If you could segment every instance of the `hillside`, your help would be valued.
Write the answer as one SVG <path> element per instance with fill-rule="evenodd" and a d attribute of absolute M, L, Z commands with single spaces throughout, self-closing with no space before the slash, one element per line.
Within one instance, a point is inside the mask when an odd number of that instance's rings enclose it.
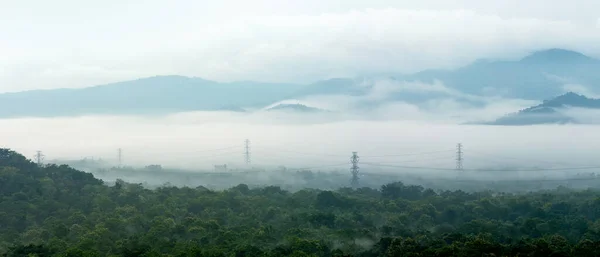
<path fill-rule="evenodd" d="M 161 114 L 186 111 L 208 111 L 232 109 L 240 111 L 244 108 L 261 108 L 280 101 L 320 95 L 367 96 L 374 91 L 373 85 L 366 83 L 377 78 L 338 78 L 319 81 L 308 85 L 277 83 L 265 83 L 248 81 L 227 83 L 221 83 L 204 79 L 179 76 L 157 76 L 148 78 L 78 89 L 40 90 L 0 94 L 0 118 L 32 116 L 41 117 L 70 116 L 90 114 Z M 397 83 L 416 82 L 432 83 L 440 80 L 443 85 L 466 95 L 486 95 L 535 100 L 547 99 L 564 92 L 564 84 L 576 84 L 586 87 L 592 91 L 600 91 L 600 61 L 576 52 L 560 49 L 551 49 L 534 53 L 516 61 L 479 61 L 455 70 L 427 70 L 415 74 L 394 76 Z M 431 100 L 450 99 L 480 107 L 482 102 L 470 97 L 463 97 L 443 91 L 432 91 L 414 89 L 396 91 L 392 90 L 389 94 L 374 101 L 364 103 L 364 109 L 395 101 L 401 101 L 417 105 Z"/>
<path fill-rule="evenodd" d="M 148 78 L 78 89 L 63 89 L 30 91 L 15 93 L 0 94 L 0 118 L 30 116 L 65 116 L 91 114 L 158 114 L 185 111 L 230 109 L 234 107 L 239 111 L 240 107 L 256 106 L 261 107 L 272 103 L 286 97 L 296 91 L 301 86 L 292 84 L 279 84 L 248 82 L 220 83 L 203 79 L 178 76 L 159 76 Z"/>
<path fill-rule="evenodd" d="M 211 191 L 201 186 L 181 188 L 166 186 L 153 190 L 120 181 L 110 187 L 88 174 L 63 166 L 38 167 L 19 154 L 6 149 L 0 149 L 0 226 L 0 256 L 321 256 L 325 257 L 342 256 L 594 256 L 600 255 L 600 237 L 598 203 L 600 192 L 595 190 L 575 191 L 564 189 L 517 195 L 490 192 L 436 191 L 397 182 L 387 184 L 378 189 L 364 188 L 354 189 L 346 188 L 330 191 L 307 189 L 291 193 L 275 186 L 252 188 L 242 184 L 223 191 Z"/>
<path fill-rule="evenodd" d="M 314 113 L 325 112 L 325 110 L 313 107 L 311 107 L 301 104 L 279 104 L 274 106 L 267 109 L 265 110 L 270 111 L 288 111 L 293 112 L 310 113 Z"/>
<path fill-rule="evenodd" d="M 573 107 L 589 109 L 600 109 L 600 99 L 591 99 L 579 94 L 570 92 L 546 101 L 538 105 L 521 110 L 516 113 L 509 114 L 494 121 L 486 124 L 495 125 L 523 125 L 546 124 L 586 123 L 584 121 L 579 121 L 565 114 L 561 110 Z"/>
<path fill-rule="evenodd" d="M 400 77 L 406 80 L 416 80 L 428 82 L 440 80 L 447 86 L 468 94 L 481 95 L 502 96 L 510 98 L 517 98 L 535 100 L 548 99 L 564 92 L 563 85 L 568 84 L 575 84 L 582 85 L 596 91 L 600 91 L 600 73 L 596 72 L 600 69 L 600 60 L 594 59 L 577 52 L 561 49 L 551 49 L 536 52 L 516 61 L 497 61 L 481 60 L 467 66 L 454 70 L 431 70 Z"/>
<path fill-rule="evenodd" d="M 489 96 L 501 96 L 509 98 L 517 98 L 533 100 L 541 100 L 553 97 L 564 92 L 563 85 L 568 84 L 576 84 L 600 91 L 600 66 L 600 60 L 595 59 L 578 52 L 562 49 L 549 49 L 532 53 L 518 60 L 512 61 L 501 61 L 479 60 L 469 65 L 453 70 L 427 70 L 411 74 L 395 74 L 392 79 L 401 82 L 406 81 L 432 83 L 439 80 L 446 86 L 467 94 Z M 373 78 L 355 79 L 343 79 L 339 78 L 321 81 L 308 86 L 295 93 L 294 96 L 339 94 L 350 95 L 364 95 L 369 93 L 370 87 L 363 82 Z M 395 95 L 389 96 L 387 100 L 417 102 L 439 97 L 441 93 L 413 92 L 402 92 Z M 387 75 L 385 79 L 391 79 Z"/>

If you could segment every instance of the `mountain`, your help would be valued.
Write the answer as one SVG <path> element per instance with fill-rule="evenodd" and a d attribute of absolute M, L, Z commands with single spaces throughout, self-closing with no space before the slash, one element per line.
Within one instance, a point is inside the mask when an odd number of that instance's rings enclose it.
<path fill-rule="evenodd" d="M 433 100 L 442 100 L 449 99 L 476 107 L 486 105 L 478 96 L 498 96 L 534 100 L 548 99 L 564 92 L 566 83 L 582 86 L 592 91 L 600 92 L 600 61 L 577 52 L 561 49 L 550 49 L 543 51 L 535 52 L 517 61 L 498 61 L 480 60 L 461 68 L 453 70 L 428 70 L 408 75 L 401 75 L 387 80 L 399 82 L 385 87 L 382 94 L 380 85 L 375 85 L 376 78 L 337 78 L 320 81 L 307 85 L 280 83 L 266 83 L 247 81 L 223 83 L 203 79 L 180 76 L 159 76 L 78 89 L 40 90 L 0 94 L 0 118 L 35 116 L 40 117 L 72 116 L 91 114 L 162 114 L 186 111 L 213 111 L 218 110 L 241 111 L 246 108 L 260 108 L 285 100 L 321 95 L 367 96 L 360 104 L 360 108 L 373 108 L 386 103 L 399 101 L 420 105 L 424 105 Z M 415 87 L 399 90 L 403 84 L 414 82 L 433 83 L 437 81 L 443 82 L 442 89 L 425 90 Z M 380 95 L 373 98 L 373 93 Z"/>
<path fill-rule="evenodd" d="M 302 88 L 295 92 L 290 96 L 295 98 L 315 95 L 363 95 L 368 93 L 369 88 L 362 86 L 363 80 L 346 78 L 333 78 L 331 79 L 318 81 L 314 83 L 308 85 Z"/>
<path fill-rule="evenodd" d="M 467 94 L 500 96 L 533 100 L 547 99 L 563 93 L 565 84 L 578 84 L 593 90 L 600 91 L 600 61 L 573 51 L 561 49 L 550 49 L 548 50 L 535 52 L 517 61 L 499 61 L 479 60 L 470 65 L 454 70 L 429 70 L 406 76 L 400 76 L 405 80 L 414 80 L 426 82 L 441 81 L 447 86 Z"/>
<path fill-rule="evenodd" d="M 314 113 L 325 112 L 325 110 L 317 108 L 311 107 L 301 104 L 279 104 L 274 106 L 267 109 L 265 110 L 270 111 L 290 111 L 297 112 L 310 113 Z"/>
<path fill-rule="evenodd" d="M 549 49 L 541 51 L 534 52 L 518 60 L 506 61 L 478 60 L 471 64 L 454 70 L 426 70 L 412 74 L 396 75 L 392 77 L 386 75 L 385 80 L 394 80 L 400 82 L 419 82 L 432 84 L 439 80 L 443 85 L 466 95 L 485 96 L 501 96 L 507 98 L 517 98 L 531 100 L 539 100 L 548 99 L 565 92 L 564 86 L 568 84 L 580 85 L 594 91 L 600 91 L 600 61 L 578 52 L 562 49 Z M 357 96 L 370 94 L 373 86 L 368 84 L 375 78 L 346 79 L 336 78 L 317 82 L 307 86 L 295 93 L 292 97 L 299 97 L 313 95 L 326 95 L 337 94 Z M 455 95 L 451 96 L 443 92 L 409 91 L 403 90 L 386 96 L 385 101 L 403 101 L 416 103 L 438 98 L 455 98 L 460 101 L 476 101 L 472 104 L 480 104 L 475 100 Z"/>
<path fill-rule="evenodd" d="M 256 106 L 260 107 L 270 104 L 288 96 L 300 89 L 301 85 L 251 82 L 243 82 L 223 83 L 197 78 L 192 78 L 181 76 L 158 76 L 148 78 L 78 89 L 40 90 L 0 94 L 0 118 L 30 116 L 65 116 L 91 114 L 156 114 L 183 111 L 231 109 L 233 105 L 239 112 L 239 106 L 246 107 Z"/>
<path fill-rule="evenodd" d="M 491 122 L 484 124 L 493 125 L 523 125 L 548 124 L 586 123 L 584 121 L 580 121 L 564 113 L 563 110 L 572 107 L 590 109 L 600 109 L 600 99 L 591 99 L 581 95 L 571 92 L 565 94 L 546 101 L 538 105 L 524 109 L 516 113 L 510 114 Z"/>

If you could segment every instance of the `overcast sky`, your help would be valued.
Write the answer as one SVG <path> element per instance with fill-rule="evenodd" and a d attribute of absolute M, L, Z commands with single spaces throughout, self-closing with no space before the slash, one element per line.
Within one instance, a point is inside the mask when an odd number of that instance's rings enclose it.
<path fill-rule="evenodd" d="M 297 82 L 304 83 L 326 78 L 376 73 L 405 73 L 430 68 L 450 68 L 466 64 L 478 58 L 517 58 L 532 51 L 554 47 L 570 48 L 600 58 L 600 0 L 559 1 L 555 0 L 501 0 L 496 1 L 466 0 L 409 0 L 338 0 L 313 0 L 291 1 L 263 0 L 248 1 L 238 0 L 204 1 L 182 0 L 161 1 L 155 0 L 109 0 L 95 1 L 61 0 L 48 1 L 36 0 L 0 0 L 0 92 L 65 87 L 81 87 L 148 76 L 174 74 L 200 77 L 221 81 L 247 80 Z"/>

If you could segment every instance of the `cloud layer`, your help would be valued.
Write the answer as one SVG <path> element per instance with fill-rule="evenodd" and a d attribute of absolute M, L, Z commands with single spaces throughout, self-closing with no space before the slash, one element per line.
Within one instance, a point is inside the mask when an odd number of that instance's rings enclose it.
<path fill-rule="evenodd" d="M 352 120 L 305 124 L 273 123 L 271 118 L 253 116 L 253 123 L 236 116 L 221 115 L 216 117 L 206 113 L 195 113 L 176 116 L 152 118 L 118 117 L 89 117 L 54 119 L 28 119 L 0 120 L 0 147 L 9 147 L 32 157 L 36 150 L 43 150 L 48 159 L 77 159 L 91 156 L 115 162 L 118 148 L 123 148 L 125 164 L 140 166 L 159 163 L 167 167 L 179 167 L 199 169 L 211 169 L 212 165 L 226 163 L 234 166 L 243 164 L 243 141 L 250 138 L 253 163 L 257 166 L 274 166 L 283 165 L 296 168 L 346 164 L 352 151 L 358 151 L 363 162 L 384 163 L 395 165 L 454 168 L 454 146 L 459 142 L 464 144 L 465 166 L 469 168 L 504 168 L 508 166 L 527 167 L 578 167 L 598 164 L 596 154 L 600 139 L 596 126 L 537 126 L 519 127 L 463 126 L 415 121 Z M 421 152 L 443 151 L 437 154 L 417 155 Z M 384 155 L 405 155 L 409 156 L 385 156 Z"/>
<path fill-rule="evenodd" d="M 364 95 L 313 95 L 297 99 L 292 99 L 272 104 L 272 106 L 282 103 L 298 103 L 335 112 L 335 114 L 324 114 L 332 118 L 353 119 L 391 120 L 401 120 L 424 121 L 432 123 L 439 123 L 454 124 L 478 121 L 490 121 L 506 114 L 538 104 L 538 102 L 534 101 L 496 97 L 485 97 L 466 94 L 447 87 L 442 82 L 438 81 L 427 83 L 386 79 L 375 79 L 373 80 L 365 80 L 357 86 L 366 88 Z M 410 101 L 411 96 L 427 96 L 425 97 Z M 401 99 L 393 98 L 398 95 Z"/>
<path fill-rule="evenodd" d="M 145 26 L 141 25 L 147 16 L 135 21 L 133 16 L 128 20 L 116 13 L 116 22 L 99 18 L 79 24 L 65 20 L 55 26 L 49 23 L 39 27 L 19 25 L 22 20 L 15 21 L 16 27 L 6 31 L 10 41 L 1 43 L 0 79 L 1 91 L 13 91 L 36 88 L 78 87 L 159 74 L 177 74 L 201 77 L 223 81 L 244 80 L 306 82 L 333 77 L 350 77 L 359 75 L 405 73 L 430 68 L 449 68 L 461 66 L 478 58 L 516 58 L 535 50 L 553 47 L 565 47 L 600 57 L 600 29 L 595 24 L 566 19 L 511 17 L 486 12 L 461 9 L 422 10 L 393 8 L 339 10 L 335 12 L 270 15 L 227 15 L 227 19 L 201 18 L 191 12 L 181 13 L 180 19 L 164 19 L 164 24 L 152 22 Z M 25 34 L 19 29 L 45 29 L 44 33 Z M 117 21 L 122 21 L 123 27 L 118 27 Z"/>

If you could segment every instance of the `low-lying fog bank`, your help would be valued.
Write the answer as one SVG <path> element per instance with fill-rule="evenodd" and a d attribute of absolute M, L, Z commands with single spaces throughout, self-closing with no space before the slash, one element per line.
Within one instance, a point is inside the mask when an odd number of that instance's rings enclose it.
<path fill-rule="evenodd" d="M 597 153 L 600 142 L 599 125 L 555 125 L 510 127 L 502 126 L 455 125 L 436 120 L 364 119 L 325 119 L 321 116 L 285 113 L 248 115 L 222 112 L 194 112 L 159 117 L 109 116 L 98 116 L 44 119 L 30 118 L 0 120 L 0 145 L 32 157 L 38 149 L 44 152 L 45 162 L 66 163 L 88 171 L 121 166 L 139 169 L 151 165 L 160 165 L 162 172 L 179 168 L 193 174 L 204 172 L 242 172 L 250 169 L 267 170 L 259 175 L 236 175 L 221 182 L 212 182 L 171 173 L 160 175 L 128 174 L 124 179 L 156 185 L 167 183 L 192 186 L 214 184 L 221 188 L 241 183 L 261 185 L 270 184 L 305 184 L 323 188 L 344 186 L 349 184 L 350 157 L 353 151 L 358 153 L 362 184 L 377 187 L 394 179 L 385 176 L 409 176 L 426 180 L 418 184 L 437 183 L 441 187 L 455 185 L 458 189 L 460 180 L 508 181 L 496 183 L 515 184 L 509 181 L 526 179 L 547 180 L 561 180 L 579 178 L 598 171 L 600 164 Z M 295 182 L 293 176 L 276 176 L 282 170 L 293 172 L 308 170 L 315 172 L 336 170 L 339 174 L 307 182 Z M 457 143 L 462 143 L 464 172 L 455 172 Z M 124 175 L 113 172 L 97 176 L 111 182 Z M 246 164 L 245 139 L 250 139 L 249 150 L 250 164 Z M 117 157 L 119 147 L 122 151 L 120 165 Z M 482 187 L 481 183 L 473 182 L 474 186 Z"/>

